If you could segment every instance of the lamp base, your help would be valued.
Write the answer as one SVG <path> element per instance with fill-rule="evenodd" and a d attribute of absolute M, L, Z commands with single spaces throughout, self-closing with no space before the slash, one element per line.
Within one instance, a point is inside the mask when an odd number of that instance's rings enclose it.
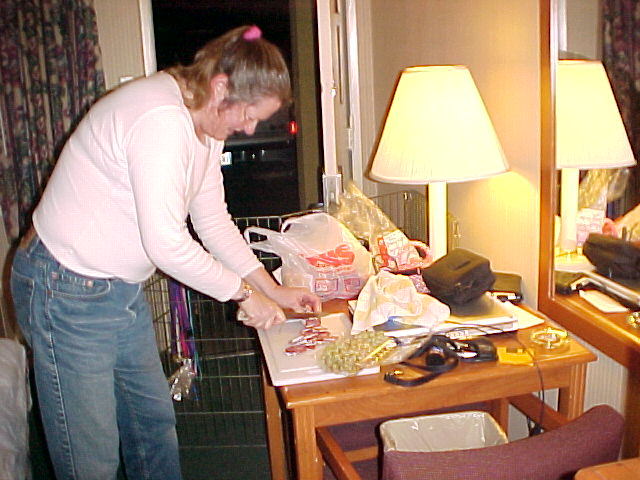
<path fill-rule="evenodd" d="M 569 251 L 563 251 L 561 250 L 556 253 L 554 264 L 555 269 L 560 271 L 579 272 L 592 271 L 595 267 L 590 262 L 582 253 L 582 249 L 578 248 L 577 250 Z"/>
<path fill-rule="evenodd" d="M 447 187 L 446 182 L 434 182 L 427 185 L 429 206 L 428 213 L 429 239 L 429 246 L 431 250 L 432 257 L 434 261 L 447 254 Z"/>

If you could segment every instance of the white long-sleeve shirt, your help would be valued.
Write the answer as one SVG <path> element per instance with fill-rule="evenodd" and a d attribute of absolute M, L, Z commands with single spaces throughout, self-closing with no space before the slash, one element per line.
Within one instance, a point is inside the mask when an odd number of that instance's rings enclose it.
<path fill-rule="evenodd" d="M 240 279 L 261 266 L 235 226 L 226 208 L 220 162 L 224 142 L 207 137 L 205 146 L 197 139 L 190 114 L 184 105 L 178 85 L 171 75 L 160 72 L 149 77 L 128 83 L 100 99 L 83 119 L 66 144 L 33 217 L 34 226 L 43 242 L 56 259 L 66 267 L 84 275 L 101 278 L 116 277 L 128 282 L 143 282 L 158 268 L 184 284 L 222 301 L 227 300 L 239 289 Z M 208 252 L 193 240 L 187 229 L 186 220 L 188 213 L 198 234 Z"/>

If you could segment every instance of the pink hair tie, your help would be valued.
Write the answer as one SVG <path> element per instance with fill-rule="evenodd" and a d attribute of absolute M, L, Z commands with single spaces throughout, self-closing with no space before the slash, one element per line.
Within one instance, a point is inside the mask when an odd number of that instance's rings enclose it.
<path fill-rule="evenodd" d="M 252 25 L 244 31 L 243 36 L 242 34 L 243 39 L 249 41 L 253 41 L 260 38 L 262 34 L 260 28 L 255 25 Z"/>

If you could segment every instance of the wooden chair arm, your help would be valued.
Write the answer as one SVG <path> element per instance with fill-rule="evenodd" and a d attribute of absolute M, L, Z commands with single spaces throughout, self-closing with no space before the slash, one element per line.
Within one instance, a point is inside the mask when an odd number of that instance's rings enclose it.
<path fill-rule="evenodd" d="M 316 435 L 318 446 L 322 453 L 324 459 L 332 470 L 337 480 L 360 480 L 361 478 L 333 436 L 326 427 L 320 427 L 316 429 Z"/>

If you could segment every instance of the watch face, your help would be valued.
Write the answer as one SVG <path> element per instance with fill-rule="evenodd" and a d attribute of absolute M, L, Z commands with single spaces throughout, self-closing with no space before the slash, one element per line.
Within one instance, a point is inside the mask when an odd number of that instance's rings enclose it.
<path fill-rule="evenodd" d="M 251 286 L 247 283 L 243 281 L 242 286 L 242 295 L 238 302 L 242 302 L 249 298 L 253 292 L 253 290 Z"/>

